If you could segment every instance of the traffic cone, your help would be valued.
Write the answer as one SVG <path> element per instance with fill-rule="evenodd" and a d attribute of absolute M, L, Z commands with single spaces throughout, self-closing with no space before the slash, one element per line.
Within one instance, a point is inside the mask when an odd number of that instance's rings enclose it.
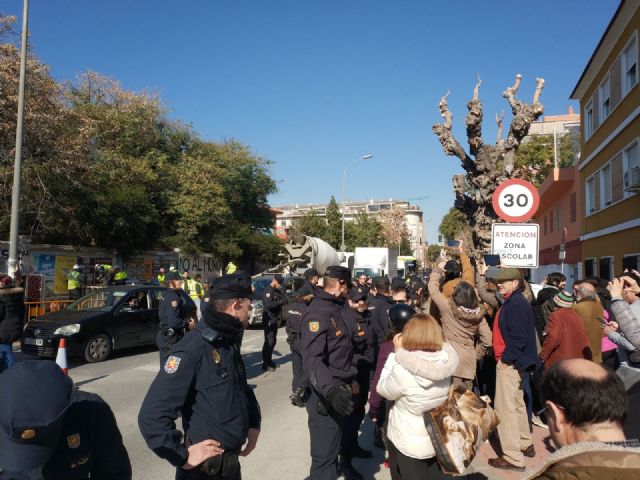
<path fill-rule="evenodd" d="M 66 349 L 66 341 L 64 337 L 60 339 L 56 358 L 56 362 L 63 371 L 65 375 L 68 375 L 68 369 Z"/>

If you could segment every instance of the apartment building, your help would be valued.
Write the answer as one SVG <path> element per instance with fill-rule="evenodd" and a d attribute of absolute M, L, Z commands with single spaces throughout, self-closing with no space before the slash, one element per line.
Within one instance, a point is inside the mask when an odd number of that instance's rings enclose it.
<path fill-rule="evenodd" d="M 640 0 L 622 0 L 571 94 L 571 98 L 579 101 L 582 115 L 582 137 L 581 154 L 578 166 L 578 190 L 583 202 L 585 211 L 581 231 L 583 276 L 597 275 L 609 279 L 621 273 L 624 268 L 638 268 L 640 264 L 640 137 L 640 88 L 638 84 L 638 40 L 640 24 Z"/>

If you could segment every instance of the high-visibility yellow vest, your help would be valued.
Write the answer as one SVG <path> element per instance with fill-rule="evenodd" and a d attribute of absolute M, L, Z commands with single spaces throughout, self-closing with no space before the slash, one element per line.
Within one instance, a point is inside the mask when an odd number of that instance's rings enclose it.
<path fill-rule="evenodd" d="M 198 282 L 190 278 L 185 280 L 183 288 L 188 295 L 194 300 L 203 296 L 203 292 L 202 285 Z"/>
<path fill-rule="evenodd" d="M 122 281 L 127 279 L 128 278 L 128 274 L 124 271 L 120 271 L 116 273 L 113 278 L 116 281 Z"/>
<path fill-rule="evenodd" d="M 165 281 L 165 275 L 158 274 L 157 277 L 157 281 L 159 285 L 164 285 Z"/>
<path fill-rule="evenodd" d="M 80 275 L 78 271 L 74 270 L 71 270 L 67 275 L 68 286 L 68 290 L 72 290 L 79 289 L 81 288 L 80 279 Z"/>
<path fill-rule="evenodd" d="M 232 274 L 236 272 L 237 268 L 237 267 L 233 262 L 229 262 L 226 267 L 226 274 Z"/>

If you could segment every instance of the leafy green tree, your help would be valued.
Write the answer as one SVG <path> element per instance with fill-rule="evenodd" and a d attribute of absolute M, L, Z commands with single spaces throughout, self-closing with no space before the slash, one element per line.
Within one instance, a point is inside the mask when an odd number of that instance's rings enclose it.
<path fill-rule="evenodd" d="M 383 246 L 382 231 L 382 226 L 376 218 L 365 213 L 360 213 L 353 222 L 346 223 L 345 228 L 345 240 L 348 251 L 353 251 L 357 247 L 378 247 Z"/>
<path fill-rule="evenodd" d="M 439 258 L 442 247 L 439 245 L 433 244 L 428 246 L 427 251 L 427 256 L 429 260 L 429 261 L 434 262 Z"/>
<path fill-rule="evenodd" d="M 342 231 L 342 216 L 338 204 L 332 195 L 326 209 L 326 231 L 324 240 L 336 249 L 339 249 L 341 245 Z"/>
<path fill-rule="evenodd" d="M 552 134 L 548 135 L 538 135 L 526 137 L 526 141 L 522 142 L 516 154 L 515 166 L 516 170 L 516 177 L 524 179 L 531 182 L 537 187 L 549 176 L 554 166 L 554 139 Z M 574 165 L 579 147 L 580 141 L 578 134 L 572 132 L 557 136 L 556 142 L 558 161 L 559 168 L 568 167 Z"/>
<path fill-rule="evenodd" d="M 289 234 L 290 237 L 304 235 L 325 239 L 326 229 L 326 222 L 324 218 L 320 217 L 313 211 L 294 221 Z"/>
<path fill-rule="evenodd" d="M 439 233 L 443 235 L 445 239 L 452 240 L 462 233 L 467 226 L 466 222 L 466 218 L 463 213 L 458 210 L 453 206 L 446 215 L 442 219 L 439 229 Z"/>

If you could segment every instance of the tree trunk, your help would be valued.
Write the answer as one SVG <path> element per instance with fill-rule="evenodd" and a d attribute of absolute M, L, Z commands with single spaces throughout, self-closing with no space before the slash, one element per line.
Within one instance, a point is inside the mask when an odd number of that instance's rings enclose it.
<path fill-rule="evenodd" d="M 531 123 L 541 116 L 544 110 L 543 105 L 538 102 L 545 80 L 538 77 L 532 104 L 526 104 L 516 98 L 516 94 L 520 85 L 522 77 L 519 73 L 513 86 L 507 88 L 503 94 L 511 107 L 513 118 L 506 139 L 502 140 L 502 117 L 495 116 L 498 126 L 498 138 L 495 144 L 484 144 L 481 134 L 483 112 L 482 103 L 479 98 L 480 77 L 475 87 L 473 96 L 467 105 L 469 113 L 465 119 L 470 155 L 466 151 L 452 134 L 452 115 L 448 108 L 447 99 L 448 93 L 442 97 L 439 106 L 444 122 L 435 124 L 431 130 L 437 135 L 445 154 L 458 157 L 466 173 L 453 176 L 453 187 L 456 197 L 454 206 L 465 215 L 471 230 L 472 243 L 469 247 L 469 253 L 477 258 L 491 251 L 491 224 L 499 220 L 492 206 L 492 196 L 499 184 L 505 180 L 513 177 L 516 152 L 522 140 L 528 133 Z"/>

